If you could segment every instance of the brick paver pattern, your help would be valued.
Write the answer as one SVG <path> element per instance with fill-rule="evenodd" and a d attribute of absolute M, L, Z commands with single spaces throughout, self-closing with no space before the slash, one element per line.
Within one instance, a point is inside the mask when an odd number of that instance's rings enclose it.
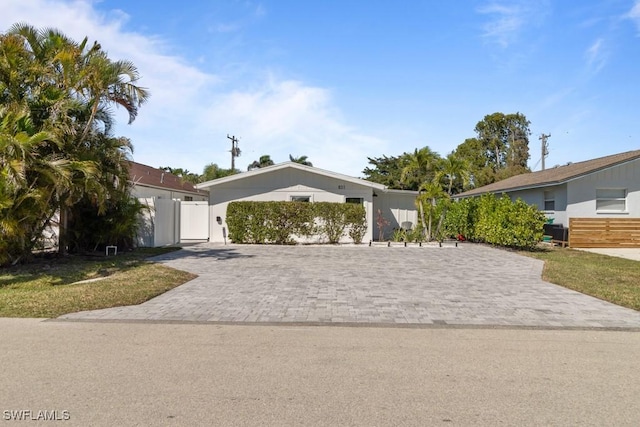
<path fill-rule="evenodd" d="M 541 280 L 543 262 L 507 251 L 474 244 L 413 247 L 359 246 L 275 246 L 198 244 L 154 259 L 168 266 L 198 274 L 198 278 L 140 305 L 69 314 L 60 318 L 71 320 L 126 320 L 220 322 L 275 322 L 452 325 L 558 327 L 595 328 L 640 328 L 640 312 L 620 307 Z"/>

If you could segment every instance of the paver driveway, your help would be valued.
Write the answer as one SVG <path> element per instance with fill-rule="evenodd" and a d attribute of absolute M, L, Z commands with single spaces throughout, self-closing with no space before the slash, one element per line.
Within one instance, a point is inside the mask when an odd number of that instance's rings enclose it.
<path fill-rule="evenodd" d="M 169 266 L 198 274 L 198 278 L 140 305 L 84 312 L 65 315 L 61 319 L 104 320 L 142 320 L 220 322 L 312 322 L 335 323 L 465 325 L 602 328 L 640 328 L 640 312 L 621 307 L 542 281 L 543 262 L 506 251 L 470 244 L 440 247 L 296 246 L 254 246 L 199 244 L 155 259 Z"/>

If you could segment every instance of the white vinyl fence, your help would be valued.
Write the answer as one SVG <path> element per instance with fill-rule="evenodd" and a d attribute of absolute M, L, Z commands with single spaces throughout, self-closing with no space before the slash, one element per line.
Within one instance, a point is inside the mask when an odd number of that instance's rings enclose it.
<path fill-rule="evenodd" d="M 208 218 L 208 205 L 207 201 L 199 202 L 188 202 L 172 199 L 164 199 L 163 198 L 142 198 L 138 200 L 147 207 L 140 219 L 140 224 L 138 230 L 138 246 L 155 247 L 177 244 L 184 240 L 207 240 L 209 227 Z"/>
<path fill-rule="evenodd" d="M 180 238 L 182 241 L 191 240 L 209 240 L 209 206 L 208 201 L 182 201 L 180 204 Z"/>

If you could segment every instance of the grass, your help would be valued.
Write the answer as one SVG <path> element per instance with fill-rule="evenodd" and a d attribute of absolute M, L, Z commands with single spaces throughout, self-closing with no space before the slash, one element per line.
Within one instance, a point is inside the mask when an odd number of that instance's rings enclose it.
<path fill-rule="evenodd" d="M 0 317 L 35 317 L 50 318 L 73 312 L 139 304 L 165 292 L 196 277 L 192 274 L 147 261 L 146 258 L 168 252 L 179 248 L 142 248 L 135 251 L 108 257 L 84 257 L 72 256 L 64 258 L 38 258 L 32 263 L 22 266 L 0 269 Z M 75 283 L 88 279 L 101 279 L 84 283 Z"/>
<path fill-rule="evenodd" d="M 636 261 L 565 248 L 554 248 L 531 252 L 522 252 L 522 254 L 543 260 L 545 264 L 543 272 L 543 279 L 549 282 L 622 306 L 640 311 L 640 262 Z"/>

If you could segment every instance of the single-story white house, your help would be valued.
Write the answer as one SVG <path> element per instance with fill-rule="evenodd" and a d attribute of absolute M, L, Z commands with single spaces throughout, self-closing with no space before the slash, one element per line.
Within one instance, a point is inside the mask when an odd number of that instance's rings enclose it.
<path fill-rule="evenodd" d="M 535 205 L 557 224 L 561 224 L 569 228 L 569 245 L 575 247 L 640 247 L 640 149 L 581 162 L 571 163 L 536 172 L 522 174 L 453 196 L 458 199 L 481 195 L 487 193 L 506 194 L 513 200 L 519 198 L 528 204 Z"/>
<path fill-rule="evenodd" d="M 209 191 L 209 241 L 214 242 L 224 242 L 227 230 L 226 217 L 227 205 L 233 201 L 290 201 L 356 203 L 363 204 L 366 210 L 368 229 L 363 241 L 375 240 L 379 238 L 376 223 L 376 214 L 379 208 L 383 217 L 391 223 L 384 229 L 384 237 L 389 237 L 394 228 L 415 226 L 418 220 L 415 199 L 419 192 L 388 189 L 383 185 L 365 180 L 293 162 L 287 162 L 221 178 L 196 185 L 197 189 Z"/>

